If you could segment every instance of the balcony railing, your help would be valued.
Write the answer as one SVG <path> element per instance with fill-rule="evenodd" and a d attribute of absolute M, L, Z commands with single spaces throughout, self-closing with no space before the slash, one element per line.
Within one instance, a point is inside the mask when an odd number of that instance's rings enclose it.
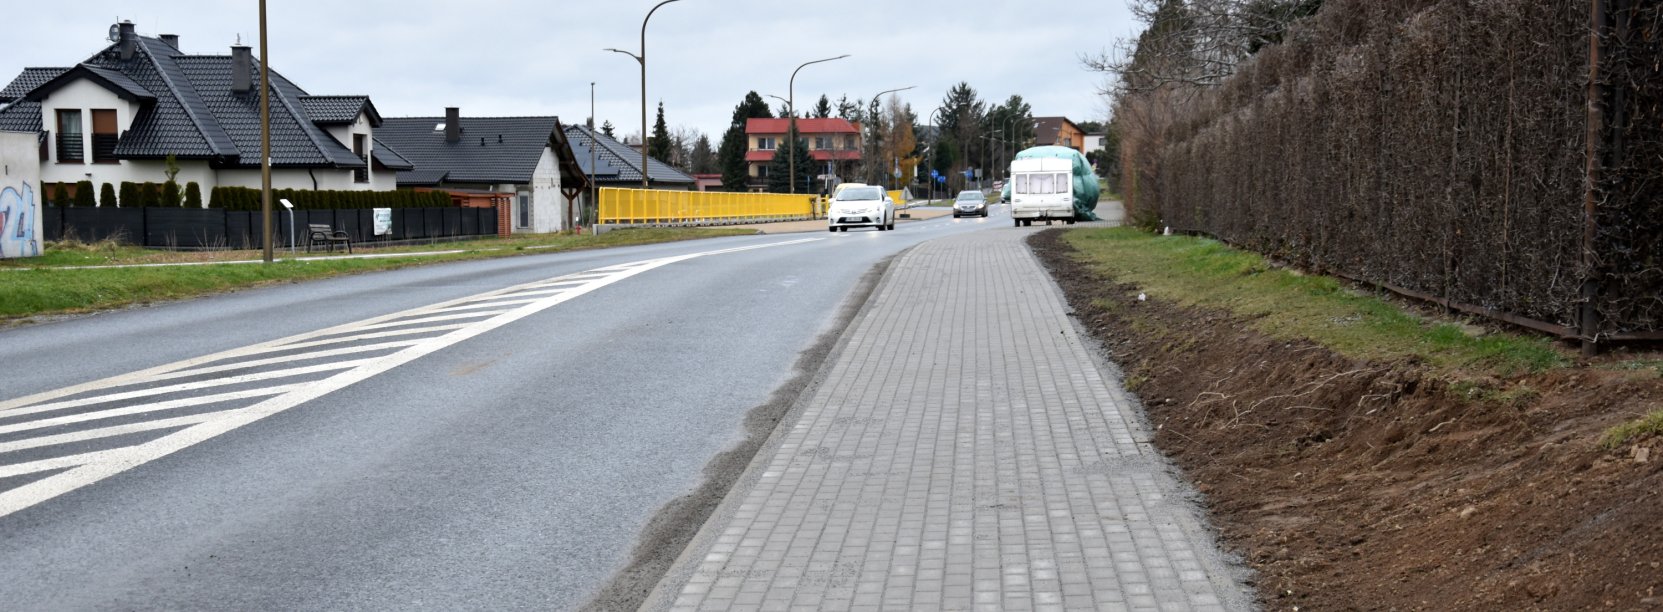
<path fill-rule="evenodd" d="M 59 162 L 80 162 L 84 161 L 83 141 L 80 133 L 59 133 L 56 140 L 57 158 Z"/>
<path fill-rule="evenodd" d="M 93 160 L 95 163 L 104 162 L 115 162 L 117 159 L 114 152 L 119 141 L 118 135 L 113 134 L 95 134 L 92 136 Z"/>

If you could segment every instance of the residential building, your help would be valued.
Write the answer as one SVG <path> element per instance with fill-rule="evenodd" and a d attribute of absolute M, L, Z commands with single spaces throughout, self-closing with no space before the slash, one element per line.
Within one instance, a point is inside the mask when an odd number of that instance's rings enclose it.
<path fill-rule="evenodd" d="M 800 118 L 795 121 L 798 134 L 806 142 L 810 156 L 821 166 L 797 171 L 812 176 L 852 177 L 862 158 L 862 131 L 858 123 L 839 118 Z M 791 123 L 789 119 L 772 119 L 755 118 L 747 120 L 746 131 L 748 147 L 746 158 L 751 188 L 758 191 L 766 189 L 769 165 L 772 161 L 777 149 L 786 139 Z"/>
<path fill-rule="evenodd" d="M 1039 146 L 1061 146 L 1073 148 L 1079 150 L 1082 154 L 1086 152 L 1086 144 L 1085 133 L 1073 122 L 1066 117 L 1035 117 L 1036 129 L 1036 141 Z"/>
<path fill-rule="evenodd" d="M 702 192 L 716 190 L 720 190 L 722 185 L 722 175 L 719 173 L 705 173 L 701 174 L 693 174 L 695 181 L 695 190 Z"/>
<path fill-rule="evenodd" d="M 1102 151 L 1106 150 L 1106 139 L 1107 137 L 1105 133 L 1097 133 L 1093 134 L 1086 134 L 1084 152 L 1088 154 L 1095 151 Z"/>
<path fill-rule="evenodd" d="M 44 187 L 90 180 L 93 184 L 166 181 L 165 160 L 172 155 L 179 168 L 177 183 L 198 182 L 206 204 L 213 187 L 225 185 L 257 188 L 261 186 L 260 65 L 247 46 L 235 45 L 224 56 L 183 53 L 177 35 L 141 36 L 128 21 L 110 28 L 111 45 L 78 64 L 62 68 L 28 68 L 0 92 L 0 129 L 38 134 Z M 314 96 L 277 72 L 271 71 L 271 119 L 272 183 L 277 189 L 390 190 L 395 187 L 394 173 L 409 166 L 396 152 L 379 150 L 374 133 L 383 121 L 367 96 Z"/>
<path fill-rule="evenodd" d="M 448 107 L 443 116 L 429 117 L 386 118 L 377 138 L 406 158 L 412 167 L 396 174 L 399 188 L 433 188 L 459 193 L 511 194 L 511 209 L 507 217 L 513 233 L 548 233 L 569 229 L 576 198 L 588 187 L 582 167 L 578 165 L 558 117 L 464 117 L 458 107 Z"/>

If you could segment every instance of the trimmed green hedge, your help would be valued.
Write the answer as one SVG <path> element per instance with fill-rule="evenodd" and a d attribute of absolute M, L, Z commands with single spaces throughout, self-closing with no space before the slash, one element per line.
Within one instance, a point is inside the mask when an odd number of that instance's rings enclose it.
<path fill-rule="evenodd" d="M 280 200 L 287 199 L 299 210 L 450 207 L 454 205 L 448 194 L 441 192 L 418 192 L 406 190 L 386 191 L 324 191 L 281 189 L 274 189 L 272 193 L 274 208 L 281 209 Z M 209 207 L 238 211 L 258 211 L 261 207 L 261 193 L 259 189 L 225 186 L 211 189 Z"/>

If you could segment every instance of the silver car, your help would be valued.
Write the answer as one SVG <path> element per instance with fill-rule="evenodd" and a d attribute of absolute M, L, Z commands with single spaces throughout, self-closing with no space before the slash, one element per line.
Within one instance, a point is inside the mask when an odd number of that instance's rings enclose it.
<path fill-rule="evenodd" d="M 979 216 L 984 218 L 988 216 L 986 196 L 977 190 L 966 190 L 958 194 L 953 205 L 953 216 L 957 218 L 963 216 Z"/>

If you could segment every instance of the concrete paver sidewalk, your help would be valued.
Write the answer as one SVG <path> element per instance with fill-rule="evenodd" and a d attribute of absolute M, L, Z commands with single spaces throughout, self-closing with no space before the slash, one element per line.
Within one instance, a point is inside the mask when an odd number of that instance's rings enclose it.
<path fill-rule="evenodd" d="M 705 610 L 749 609 L 1236 610 L 1254 606 L 1239 569 L 1225 561 L 1173 469 L 1146 441 L 1150 432 L 1114 376 L 1098 364 L 1068 318 L 1061 294 L 1021 240 L 1031 231 L 1004 228 L 929 242 L 899 256 L 808 392 L 657 588 L 644 609 Z"/>

